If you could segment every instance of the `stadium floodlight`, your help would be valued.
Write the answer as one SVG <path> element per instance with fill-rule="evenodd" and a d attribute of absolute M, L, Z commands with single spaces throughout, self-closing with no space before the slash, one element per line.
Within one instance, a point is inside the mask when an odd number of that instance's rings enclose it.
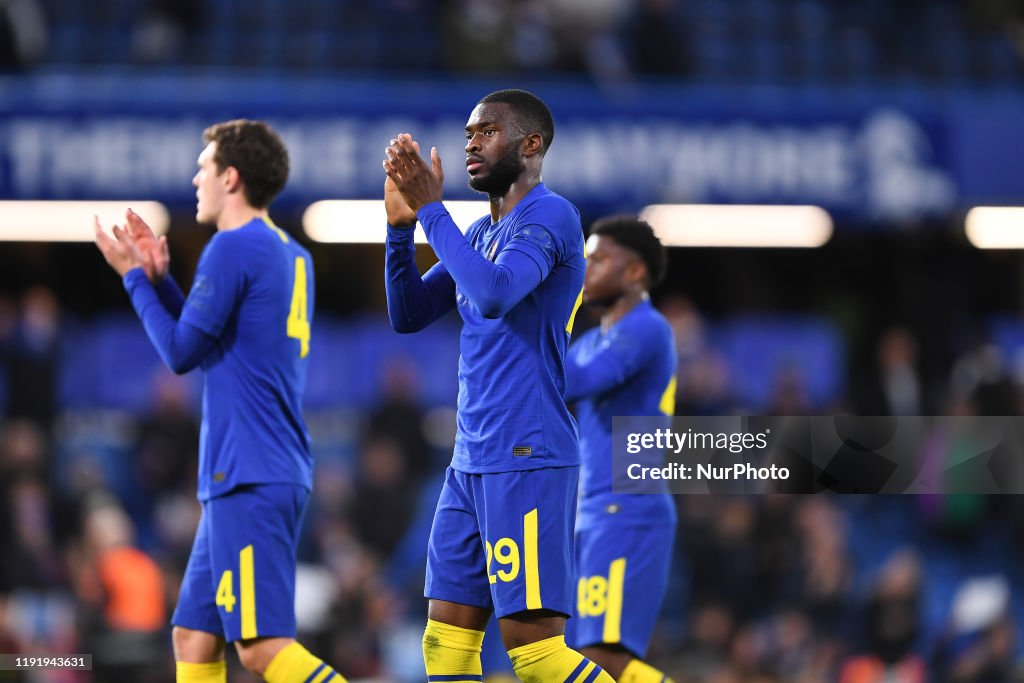
<path fill-rule="evenodd" d="M 975 207 L 968 211 L 965 220 L 965 231 L 968 239 L 973 246 L 980 249 L 1024 249 L 1024 207 Z"/>
<path fill-rule="evenodd" d="M 134 200 L 104 201 L 75 201 L 13 200 L 0 202 L 0 241 L 53 242 L 94 242 L 94 216 L 99 216 L 102 225 L 108 231 L 112 225 L 125 226 L 125 211 L 130 208 L 140 215 L 158 236 L 167 233 L 170 221 L 169 211 L 161 202 Z"/>
<path fill-rule="evenodd" d="M 311 204 L 304 213 L 302 221 L 305 232 L 314 241 L 325 243 L 373 243 L 382 244 L 386 235 L 386 216 L 383 200 L 323 200 Z M 443 203 L 463 233 L 475 220 L 490 212 L 489 201 L 446 201 Z M 416 227 L 415 242 L 423 245 L 427 242 L 421 226 Z"/>
<path fill-rule="evenodd" d="M 828 212 L 821 207 L 805 205 L 716 205 L 658 204 L 645 207 L 641 212 L 641 217 L 648 221 L 661 241 L 667 246 L 708 247 L 738 247 L 813 248 L 822 246 L 829 241 L 833 232 L 833 222 Z"/>

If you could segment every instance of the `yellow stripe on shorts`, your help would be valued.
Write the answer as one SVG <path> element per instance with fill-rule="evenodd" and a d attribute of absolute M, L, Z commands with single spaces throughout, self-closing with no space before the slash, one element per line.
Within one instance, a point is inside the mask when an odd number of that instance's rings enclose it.
<path fill-rule="evenodd" d="M 615 559 L 611 564 L 609 570 L 607 600 L 603 631 L 603 643 L 618 643 L 621 639 L 621 623 L 626 557 Z"/>
<path fill-rule="evenodd" d="M 524 555 L 526 591 L 526 603 L 527 609 L 538 609 L 542 608 L 540 589 L 538 550 L 538 509 L 534 508 L 524 516 Z"/>
<path fill-rule="evenodd" d="M 254 550 L 251 544 L 241 550 L 240 556 L 241 628 L 242 639 L 257 638 L 255 583 L 254 572 Z"/>

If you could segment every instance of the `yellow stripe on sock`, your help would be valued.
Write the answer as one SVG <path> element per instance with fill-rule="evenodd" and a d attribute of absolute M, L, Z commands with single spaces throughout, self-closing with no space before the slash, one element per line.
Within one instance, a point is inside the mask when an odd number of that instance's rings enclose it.
<path fill-rule="evenodd" d="M 250 544 L 240 551 L 240 581 L 241 603 L 241 633 L 242 639 L 251 639 L 258 637 L 256 618 L 254 563 L 254 547 Z"/>
<path fill-rule="evenodd" d="M 609 570 L 607 600 L 603 631 L 603 643 L 618 643 L 621 639 L 621 623 L 624 580 L 626 564 L 626 557 L 615 559 L 611 564 Z"/>
<path fill-rule="evenodd" d="M 538 547 L 538 510 L 535 508 L 524 516 L 524 544 L 525 566 L 526 600 L 527 609 L 542 609 L 540 590 Z"/>

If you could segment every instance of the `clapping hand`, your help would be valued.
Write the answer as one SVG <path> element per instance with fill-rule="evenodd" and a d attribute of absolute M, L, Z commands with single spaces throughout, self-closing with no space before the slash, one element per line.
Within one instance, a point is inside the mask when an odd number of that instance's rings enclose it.
<path fill-rule="evenodd" d="M 397 136 L 386 149 L 386 158 L 382 163 L 389 180 L 393 182 L 409 209 L 414 213 L 427 204 L 441 200 L 444 176 L 440 157 L 436 148 L 431 148 L 431 163 L 430 167 L 420 156 L 418 143 L 406 132 Z"/>
<path fill-rule="evenodd" d="M 130 270 L 144 265 L 144 258 L 136 242 L 126 230 L 116 225 L 112 229 L 113 239 L 104 232 L 98 216 L 94 216 L 95 242 L 109 265 L 122 277 Z"/>
<path fill-rule="evenodd" d="M 138 248 L 142 257 L 142 266 L 149 280 L 155 284 L 161 282 L 167 277 L 170 259 L 166 236 L 156 237 L 152 230 L 137 213 L 130 209 L 126 213 L 126 222 L 129 234 Z"/>

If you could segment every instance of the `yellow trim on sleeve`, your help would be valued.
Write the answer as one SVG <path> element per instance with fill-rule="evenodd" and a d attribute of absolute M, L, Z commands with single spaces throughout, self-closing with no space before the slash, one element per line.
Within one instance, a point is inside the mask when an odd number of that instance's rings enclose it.
<path fill-rule="evenodd" d="M 663 414 L 670 416 L 674 415 L 675 411 L 677 383 L 677 378 L 673 375 L 660 399 L 659 408 Z"/>

